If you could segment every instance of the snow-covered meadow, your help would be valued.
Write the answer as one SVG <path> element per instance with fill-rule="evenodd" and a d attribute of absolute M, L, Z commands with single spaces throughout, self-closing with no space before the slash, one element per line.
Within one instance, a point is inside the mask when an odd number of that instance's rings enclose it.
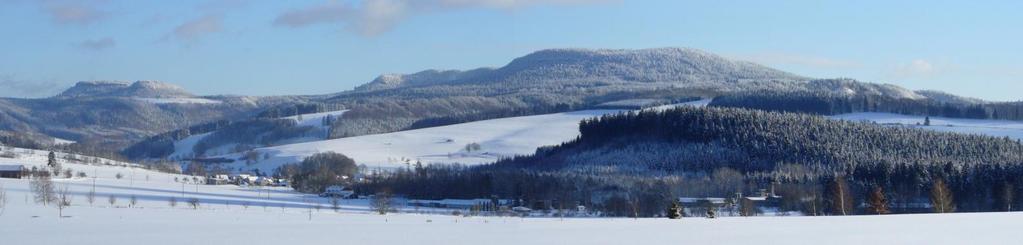
<path fill-rule="evenodd" d="M 271 170 L 283 164 L 299 162 L 306 157 L 319 152 L 333 151 L 344 154 L 371 168 L 390 168 L 407 166 L 404 164 L 419 161 L 426 163 L 443 163 L 478 164 L 492 162 L 504 157 L 533 153 L 537 147 L 557 144 L 571 140 L 578 136 L 578 122 L 587 118 L 617 112 L 619 110 L 588 110 L 551 114 L 495 119 L 444 126 L 388 133 L 284 145 L 256 149 L 261 155 L 266 154 L 269 158 L 260 160 L 254 164 L 237 163 L 235 167 L 254 168 L 265 170 Z M 476 143 L 480 145 L 480 150 L 466 151 L 466 145 Z M 229 154 L 220 157 L 238 158 L 241 154 Z"/>
<path fill-rule="evenodd" d="M 730 217 L 714 219 L 686 218 L 679 220 L 648 218 L 639 219 L 617 218 L 564 218 L 465 217 L 439 214 L 418 214 L 410 211 L 380 215 L 368 211 L 365 201 L 349 200 L 337 211 L 332 210 L 323 198 L 295 193 L 285 188 L 257 189 L 227 185 L 221 186 L 182 184 L 173 180 L 182 176 L 126 167 L 64 163 L 64 167 L 90 173 L 86 178 L 56 179 L 57 185 L 67 184 L 74 195 L 72 204 L 61 219 L 55 206 L 43 206 L 32 202 L 28 179 L 0 179 L 8 197 L 0 222 L 0 236 L 4 244 L 221 244 L 226 243 L 261 244 L 641 244 L 809 244 L 825 242 L 832 244 L 1012 244 L 1017 238 L 1012 230 L 1023 224 L 1023 213 L 997 213 L 823 217 Z M 0 164 L 25 164 L 39 166 L 45 163 L 45 156 L 38 152 L 18 159 L 0 158 Z M 84 197 L 92 187 L 95 179 L 97 201 L 91 205 Z M 191 208 L 185 200 L 193 198 L 201 200 L 198 209 Z M 127 207 L 131 195 L 139 199 L 136 207 Z M 173 208 L 169 201 L 172 197 L 179 201 Z M 114 204 L 109 203 L 109 196 L 117 198 Z M 314 208 L 316 203 L 323 204 L 319 210 Z M 115 178 L 119 172 L 125 177 Z"/>
<path fill-rule="evenodd" d="M 889 113 L 851 113 L 833 116 L 830 118 L 852 121 L 861 121 L 872 122 L 882 124 L 904 126 L 944 132 L 984 135 L 999 137 L 1008 137 L 1012 139 L 1023 139 L 1023 122 L 1016 121 L 1000 120 L 964 119 L 956 118 L 930 117 L 930 126 L 923 125 L 927 117 L 923 116 L 904 115 Z"/>

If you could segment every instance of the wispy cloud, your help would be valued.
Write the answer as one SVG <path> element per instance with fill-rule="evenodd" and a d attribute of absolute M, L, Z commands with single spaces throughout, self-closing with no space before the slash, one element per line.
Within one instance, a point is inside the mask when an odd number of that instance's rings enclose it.
<path fill-rule="evenodd" d="M 41 1 L 44 13 L 47 14 L 54 23 L 65 25 L 87 25 L 95 23 L 108 17 L 108 12 L 104 11 L 99 8 L 101 1 L 77 0 L 70 0 L 66 1 Z"/>
<path fill-rule="evenodd" d="M 220 15 L 207 15 L 196 19 L 190 20 L 176 27 L 168 36 L 181 40 L 193 40 L 211 34 L 223 31 L 223 17 Z"/>
<path fill-rule="evenodd" d="M 12 75 L 0 74 L 0 96 L 7 97 L 17 97 L 26 98 L 52 96 L 58 93 L 62 90 L 62 85 L 52 81 L 26 80 L 21 80 Z"/>
<path fill-rule="evenodd" d="M 107 37 L 108 38 L 86 40 L 75 44 L 76 47 L 87 50 L 98 51 L 108 49 L 116 46 L 116 42 L 113 38 Z"/>
<path fill-rule="evenodd" d="M 906 63 L 897 65 L 891 70 L 890 75 L 891 77 L 899 79 L 914 78 L 924 78 L 931 77 L 946 70 L 950 66 L 942 65 L 936 65 L 934 62 L 922 59 L 916 59 Z"/>
<path fill-rule="evenodd" d="M 512 10 L 527 7 L 545 5 L 559 5 L 568 6 L 611 2 L 615 0 L 363 0 L 354 2 L 332 2 L 284 12 L 275 19 L 274 25 L 295 28 L 321 24 L 343 24 L 349 30 L 365 36 L 374 36 L 387 32 L 403 21 L 412 16 L 435 12 L 479 8 Z"/>

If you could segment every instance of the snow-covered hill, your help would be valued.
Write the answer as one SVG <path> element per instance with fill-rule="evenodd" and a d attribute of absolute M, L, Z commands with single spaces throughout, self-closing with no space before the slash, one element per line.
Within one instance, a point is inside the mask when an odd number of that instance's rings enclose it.
<path fill-rule="evenodd" d="M 1002 120 L 959 119 L 955 118 L 931 117 L 931 126 L 923 126 L 926 117 L 886 113 L 852 113 L 833 116 L 831 118 L 853 121 L 864 121 L 896 126 L 902 126 L 919 128 L 936 131 L 983 135 L 999 137 L 1008 137 L 1015 140 L 1023 139 L 1023 122 Z"/>
<path fill-rule="evenodd" d="M 316 113 L 310 113 L 286 117 L 281 118 L 295 121 L 297 127 L 310 127 L 309 133 L 304 137 L 300 137 L 290 138 L 274 142 L 274 144 L 290 144 L 322 140 L 327 138 L 327 134 L 329 130 L 329 126 L 324 124 L 324 119 L 336 120 L 349 110 L 339 110 Z M 195 145 L 212 134 L 218 133 L 217 131 L 192 135 L 173 142 L 174 147 L 174 151 L 166 157 L 170 159 L 187 159 L 192 158 L 195 154 L 194 149 Z M 238 144 L 227 144 L 215 147 L 206 151 L 207 155 L 220 155 L 236 152 L 234 147 Z"/>
<path fill-rule="evenodd" d="M 589 110 L 552 114 L 496 119 L 438 127 L 320 141 L 286 145 L 256 149 L 260 155 L 268 155 L 269 159 L 262 159 L 250 165 L 237 161 L 230 169 L 259 169 L 263 171 L 271 171 L 282 164 L 299 162 L 306 157 L 319 152 L 333 151 L 344 154 L 355 159 L 358 164 L 364 164 L 370 167 L 395 168 L 420 161 L 426 164 L 433 163 L 455 163 L 472 165 L 493 162 L 500 158 L 533 153 L 540 146 L 558 144 L 573 139 L 579 135 L 578 124 L 583 119 L 619 111 L 617 110 Z M 466 146 L 472 143 L 480 144 L 480 150 L 466 151 Z M 241 154 L 228 154 L 219 157 L 238 159 Z"/>

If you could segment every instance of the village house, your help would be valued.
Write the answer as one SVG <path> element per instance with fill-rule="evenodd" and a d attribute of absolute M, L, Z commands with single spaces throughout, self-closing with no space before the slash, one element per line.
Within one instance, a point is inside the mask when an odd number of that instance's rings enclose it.
<path fill-rule="evenodd" d="M 494 201 L 491 199 L 484 199 L 481 198 L 477 199 L 453 199 L 431 200 L 412 200 L 408 201 L 408 206 L 429 207 L 434 208 L 457 209 L 462 209 L 467 210 L 475 207 L 482 208 L 490 207 L 494 206 Z M 511 204 L 513 200 L 502 200 L 498 199 L 497 207 L 507 206 Z"/>
<path fill-rule="evenodd" d="M 25 167 L 22 165 L 0 165 L 0 178 L 8 178 L 19 179 L 23 177 L 26 171 Z"/>

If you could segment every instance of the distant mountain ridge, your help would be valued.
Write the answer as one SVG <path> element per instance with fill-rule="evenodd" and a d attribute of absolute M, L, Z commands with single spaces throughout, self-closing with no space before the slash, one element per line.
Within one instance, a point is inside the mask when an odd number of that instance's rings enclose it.
<path fill-rule="evenodd" d="M 698 82 L 731 83 L 754 80 L 783 80 L 787 81 L 810 80 L 808 78 L 745 61 L 735 61 L 700 50 L 688 48 L 659 48 L 655 49 L 628 50 L 624 49 L 551 49 L 538 51 L 513 60 L 502 68 L 482 68 L 466 71 L 448 70 L 444 71 L 430 70 L 407 75 L 397 74 L 382 75 L 369 83 L 357 87 L 355 91 L 366 91 L 434 85 L 443 85 L 499 83 L 522 83 L 588 79 L 594 81 L 617 82 L 623 81 L 634 82 L 665 82 L 669 83 Z"/>
<path fill-rule="evenodd" d="M 385 74 L 352 90 L 321 95 L 260 97 L 252 96 L 196 96 L 176 85 L 155 81 L 118 82 L 106 81 L 83 81 L 52 98 L 30 99 L 0 98 L 0 130 L 33 132 L 86 143 L 97 142 L 115 147 L 123 147 L 166 133 L 175 133 L 175 139 L 191 135 L 189 127 L 226 120 L 241 121 L 272 118 L 270 111 L 298 113 L 295 108 L 313 104 L 347 111 L 344 116 L 330 123 L 329 138 L 336 138 L 390 132 L 496 118 L 542 114 L 593 108 L 619 101 L 648 101 L 652 103 L 671 103 L 696 98 L 710 98 L 764 91 L 782 91 L 828 98 L 859 96 L 871 99 L 863 108 L 878 108 L 875 101 L 896 101 L 905 105 L 979 104 L 988 102 L 931 91 L 914 91 L 890 84 L 865 83 L 851 79 L 819 79 L 801 76 L 750 62 L 729 59 L 709 52 L 688 48 L 655 48 L 651 49 L 556 49 L 540 50 L 512 60 L 503 67 L 465 70 L 427 70 L 410 74 Z M 171 139 L 149 140 L 158 143 L 159 147 L 167 147 Z M 242 123 L 233 129 L 244 131 L 251 123 Z"/>
<path fill-rule="evenodd" d="M 195 97 L 184 89 L 176 85 L 158 81 L 138 81 L 131 83 L 116 81 L 81 81 L 72 87 L 59 94 L 58 97 L 100 97 L 104 96 L 115 97 L 131 97 L 154 98 L 180 98 Z"/>

